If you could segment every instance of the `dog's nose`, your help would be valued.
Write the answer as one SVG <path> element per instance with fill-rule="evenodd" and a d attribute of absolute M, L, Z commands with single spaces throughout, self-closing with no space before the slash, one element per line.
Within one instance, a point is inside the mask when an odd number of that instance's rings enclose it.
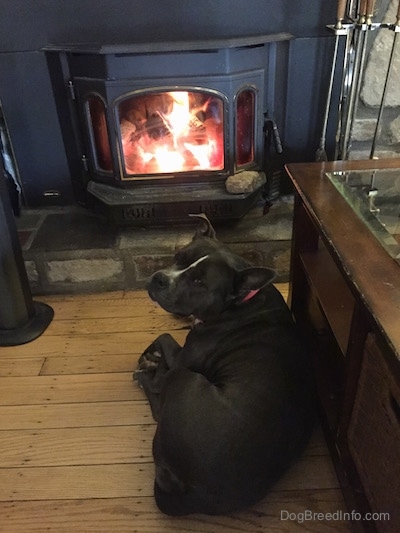
<path fill-rule="evenodd" d="M 154 274 L 151 280 L 151 284 L 158 289 L 164 289 L 168 287 L 169 285 L 169 279 L 167 275 L 161 271 L 159 271 Z"/>

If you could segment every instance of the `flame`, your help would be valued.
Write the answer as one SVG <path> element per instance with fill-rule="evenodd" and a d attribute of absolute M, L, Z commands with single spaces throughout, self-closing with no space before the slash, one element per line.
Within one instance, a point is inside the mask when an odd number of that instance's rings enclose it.
<path fill-rule="evenodd" d="M 222 103 L 218 102 L 217 111 L 209 111 L 210 98 L 200 106 L 191 105 L 190 93 L 186 91 L 173 91 L 166 94 L 172 102 L 167 111 L 160 106 L 152 114 L 151 120 L 121 121 L 121 136 L 126 169 L 129 174 L 164 173 L 201 170 L 219 170 L 224 168 L 223 151 L 223 136 Z"/>
<path fill-rule="evenodd" d="M 169 150 L 167 146 L 161 146 L 155 149 L 154 156 L 160 169 L 161 169 L 165 172 L 173 172 L 177 169 L 182 169 L 184 165 L 184 159 L 182 155 L 177 151 Z"/>
<path fill-rule="evenodd" d="M 174 102 L 172 107 L 172 111 L 167 115 L 159 114 L 162 118 L 166 126 L 174 137 L 175 144 L 178 140 L 178 139 L 187 135 L 188 131 L 188 127 L 192 116 L 189 110 L 190 109 L 189 102 L 189 96 L 188 92 L 170 92 L 169 95 L 173 97 Z"/>

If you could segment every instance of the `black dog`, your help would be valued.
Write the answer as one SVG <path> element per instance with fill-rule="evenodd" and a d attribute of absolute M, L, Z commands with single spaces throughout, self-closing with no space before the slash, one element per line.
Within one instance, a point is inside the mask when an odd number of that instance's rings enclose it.
<path fill-rule="evenodd" d="M 169 334 L 160 335 L 142 356 L 134 377 L 143 388 L 150 402 L 153 415 L 158 424 L 153 444 L 153 454 L 156 467 L 155 496 L 158 507 L 166 514 L 181 515 L 192 513 L 225 514 L 253 504 L 264 497 L 270 487 L 304 449 L 309 439 L 314 420 L 313 389 L 307 353 L 303 347 L 289 310 L 279 292 L 270 284 L 275 274 L 270 268 L 250 266 L 216 239 L 214 230 L 207 219 L 202 218 L 203 229 L 197 231 L 191 243 L 176 253 L 174 268 L 155 272 L 148 285 L 148 294 L 168 312 L 183 316 L 193 315 L 195 323 L 182 348 Z"/>

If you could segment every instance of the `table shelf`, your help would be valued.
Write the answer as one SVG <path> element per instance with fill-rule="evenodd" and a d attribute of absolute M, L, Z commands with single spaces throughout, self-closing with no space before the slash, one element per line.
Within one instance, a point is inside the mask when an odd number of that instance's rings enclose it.
<path fill-rule="evenodd" d="M 338 269 L 329 254 L 325 248 L 320 247 L 317 252 L 304 252 L 300 254 L 300 258 L 309 283 L 320 305 L 324 315 L 344 356 L 346 355 L 355 300 Z"/>

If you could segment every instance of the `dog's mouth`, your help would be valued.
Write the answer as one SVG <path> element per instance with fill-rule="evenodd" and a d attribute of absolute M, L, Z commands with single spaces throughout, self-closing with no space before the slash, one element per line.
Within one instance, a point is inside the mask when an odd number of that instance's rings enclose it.
<path fill-rule="evenodd" d="M 147 291 L 150 298 L 153 302 L 158 303 L 159 303 L 155 295 L 154 295 L 152 290 L 150 289 L 152 288 L 147 288 Z"/>
<path fill-rule="evenodd" d="M 146 289 L 151 300 L 160 306 L 163 310 L 176 316 L 184 318 L 190 315 L 177 311 L 173 302 L 165 294 L 161 294 L 151 288 Z"/>
<path fill-rule="evenodd" d="M 163 309 L 168 312 L 172 312 L 170 309 L 171 306 L 167 300 L 154 292 L 153 290 L 149 289 L 148 294 L 151 300 Z"/>
<path fill-rule="evenodd" d="M 161 308 L 168 313 L 169 313 L 180 319 L 190 319 L 192 327 L 199 326 L 197 325 L 202 324 L 207 320 L 204 318 L 199 318 L 189 309 L 185 312 L 182 308 L 178 309 L 178 306 L 163 295 L 158 294 L 156 295 L 150 290 L 148 293 L 152 301 L 154 302 Z M 188 327 L 186 325 L 184 328 Z"/>

